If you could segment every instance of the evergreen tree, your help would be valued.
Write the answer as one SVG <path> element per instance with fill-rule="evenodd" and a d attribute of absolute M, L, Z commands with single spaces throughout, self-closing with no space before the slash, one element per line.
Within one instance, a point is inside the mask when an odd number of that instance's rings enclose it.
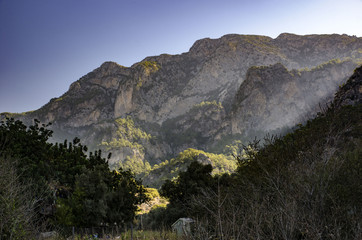
<path fill-rule="evenodd" d="M 7 119 L 0 124 L 0 160 L 2 164 L 6 159 L 13 163 L 18 178 L 15 184 L 27 186 L 34 191 L 33 199 L 28 200 L 37 203 L 32 221 L 38 223 L 40 218 L 47 220 L 52 219 L 55 211 L 55 217 L 53 223 L 57 225 L 90 227 L 108 224 L 118 224 L 133 221 L 138 204 L 145 202 L 147 198 L 141 182 L 135 179 L 134 175 L 129 171 L 110 171 L 107 159 L 103 158 L 100 150 L 86 155 L 87 147 L 80 144 L 80 139 L 76 138 L 70 143 L 66 140 L 62 143 L 51 144 L 47 141 L 52 136 L 52 131 L 47 129 L 47 126 L 34 119 L 34 125 L 27 127 L 19 120 Z M 14 201 L 25 199 L 21 191 L 17 191 L 18 195 Z M 5 188 L 0 187 L 1 195 L 5 194 Z M 2 214 L 0 223 L 6 220 Z M 49 212 L 43 209 L 54 209 Z M 0 182 L 7 182 L 2 178 Z"/>

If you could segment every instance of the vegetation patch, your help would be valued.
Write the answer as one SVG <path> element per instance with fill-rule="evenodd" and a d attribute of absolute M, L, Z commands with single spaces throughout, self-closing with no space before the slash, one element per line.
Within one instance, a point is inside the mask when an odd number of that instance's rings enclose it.
<path fill-rule="evenodd" d="M 192 161 L 197 160 L 205 164 L 212 164 L 213 168 L 212 174 L 217 175 L 234 172 L 236 168 L 236 162 L 234 157 L 230 155 L 208 153 L 200 150 L 190 148 L 179 153 L 177 157 L 163 162 L 159 164 L 154 165 L 150 171 L 145 174 L 144 178 L 145 183 L 153 187 L 160 187 L 163 182 L 168 179 L 174 179 L 181 172 L 186 171 L 187 168 Z M 154 179 L 153 176 L 158 176 Z"/>
<path fill-rule="evenodd" d="M 272 53 L 278 55 L 283 58 L 287 58 L 286 57 L 285 55 L 281 53 L 279 48 L 272 44 L 270 44 L 270 39 L 267 38 L 262 36 L 252 35 L 245 35 L 247 36 L 243 36 L 243 40 L 252 46 L 253 46 L 259 51 L 263 53 Z"/>
<path fill-rule="evenodd" d="M 145 141 L 151 140 L 152 136 L 141 129 L 135 126 L 134 122 L 130 116 L 125 117 L 127 118 L 119 118 L 115 120 L 117 127 L 116 134 L 118 138 L 114 138 L 109 142 L 103 141 L 100 145 L 106 147 L 107 151 L 114 149 L 126 147 L 139 150 L 139 151 L 143 152 L 144 149 L 141 143 L 141 140 L 147 140 Z"/>
<path fill-rule="evenodd" d="M 105 141 L 101 142 L 100 146 L 105 148 L 105 150 L 109 152 L 116 151 L 124 151 L 129 152 L 129 155 L 125 156 L 125 158 L 120 160 L 119 162 L 112 165 L 112 169 L 117 169 L 120 167 L 124 169 L 130 169 L 137 174 L 150 170 L 151 166 L 148 162 L 144 160 L 144 150 L 145 150 L 143 145 L 145 141 L 149 141 L 154 138 L 152 136 L 136 126 L 130 115 L 125 118 L 119 118 L 115 120 L 116 128 L 116 137 L 109 141 Z M 128 151 L 124 148 L 127 148 L 131 151 Z"/>
<path fill-rule="evenodd" d="M 0 233 L 1 239 L 34 239 L 40 230 L 55 228 L 65 230 L 71 227 L 83 228 L 107 226 L 122 226 L 126 223 L 133 222 L 139 205 L 148 200 L 141 182 L 135 178 L 133 173 L 122 169 L 110 170 L 106 159 L 101 156 L 101 151 L 97 151 L 86 154 L 88 148 L 80 143 L 80 139 L 76 138 L 71 142 L 58 143 L 54 144 L 47 142 L 52 135 L 52 131 L 47 129 L 48 125 L 40 124 L 39 120 L 34 120 L 34 125 L 27 127 L 20 120 L 7 119 L 0 124 L 0 192 L 6 193 L 6 196 L 0 195 Z"/>
<path fill-rule="evenodd" d="M 153 73 L 158 71 L 161 67 L 156 61 L 144 61 L 139 64 L 145 69 L 148 74 Z"/>
<path fill-rule="evenodd" d="M 218 109 L 223 109 L 223 107 L 221 103 L 222 102 L 218 102 L 215 100 L 213 101 L 204 101 L 198 104 L 194 105 L 194 108 L 200 108 L 210 106 L 214 106 Z"/>

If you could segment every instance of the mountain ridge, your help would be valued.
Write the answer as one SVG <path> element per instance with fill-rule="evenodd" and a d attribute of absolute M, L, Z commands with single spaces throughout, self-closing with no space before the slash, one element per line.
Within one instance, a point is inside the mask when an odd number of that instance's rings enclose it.
<path fill-rule="evenodd" d="M 79 136 L 91 149 L 102 148 L 102 143 L 123 142 L 127 140 L 129 144 L 117 145 L 112 149 L 102 149 L 114 152 L 111 163 L 121 163 L 132 159 L 140 164 L 159 163 L 188 148 L 194 148 L 206 151 L 212 149 L 221 142 L 229 144 L 236 135 L 242 135 L 246 140 L 254 135 L 261 135 L 267 131 L 276 131 L 285 125 L 289 127 L 316 113 L 319 101 L 325 102 L 331 99 L 339 84 L 343 83 L 362 59 L 362 39 L 345 35 L 299 35 L 284 33 L 273 39 L 265 36 L 229 34 L 217 39 L 207 38 L 196 41 L 188 52 L 176 55 L 163 54 L 149 57 L 127 68 L 114 62 L 106 62 L 70 85 L 69 90 L 60 97 L 55 98 L 38 110 L 20 115 L 2 114 L 19 118 L 28 123 L 35 118 L 45 122 L 53 122 L 54 139 L 60 141 L 65 138 Z M 127 128 L 132 126 L 133 132 L 143 131 L 154 137 L 146 139 L 117 134 L 119 127 Z M 293 91 L 302 96 L 308 89 L 317 90 L 320 96 L 311 104 L 307 104 L 307 99 L 297 98 L 293 95 Z M 272 99 L 284 109 L 281 113 L 266 105 L 266 99 Z M 289 119 L 279 124 L 276 118 L 284 113 L 295 112 Z M 270 84 L 258 88 L 254 83 L 257 78 L 269 79 Z M 117 120 L 130 118 L 135 124 L 119 126 Z M 241 100 L 237 96 L 254 91 L 255 97 Z M 204 105 L 195 109 L 200 104 L 213 102 L 217 105 Z M 291 102 L 293 98 L 297 105 L 304 106 L 297 109 Z M 278 82 L 283 84 L 284 88 L 278 87 Z M 329 62 L 333 59 L 337 59 L 333 64 Z M 268 93 L 261 93 L 269 88 Z"/>

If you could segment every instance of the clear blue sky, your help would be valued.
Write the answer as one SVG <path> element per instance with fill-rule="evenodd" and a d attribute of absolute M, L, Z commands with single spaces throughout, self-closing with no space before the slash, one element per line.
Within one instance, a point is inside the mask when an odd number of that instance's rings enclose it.
<path fill-rule="evenodd" d="M 114 61 L 127 67 L 147 57 L 164 53 L 177 54 L 188 51 L 196 40 L 207 37 L 218 38 L 228 33 L 265 35 L 275 37 L 284 32 L 303 34 L 335 33 L 362 36 L 362 0 L 307 0 L 301 1 L 289 0 L 129 0 L 0 0 L 0 112 L 21 112 L 38 109 L 54 97 L 58 97 L 67 91 L 70 84 L 99 66 L 105 61 Z"/>

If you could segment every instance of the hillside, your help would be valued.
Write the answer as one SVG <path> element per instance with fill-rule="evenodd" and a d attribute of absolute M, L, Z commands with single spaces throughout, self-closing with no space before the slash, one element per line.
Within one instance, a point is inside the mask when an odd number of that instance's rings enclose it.
<path fill-rule="evenodd" d="M 113 153 L 110 162 L 113 166 L 133 167 L 141 172 L 150 170 L 151 166 L 176 157 L 178 153 L 191 148 L 222 154 L 223 146 L 232 144 L 235 139 L 249 140 L 266 132 L 278 133 L 287 128 L 304 121 L 319 110 L 319 104 L 323 105 L 332 98 L 339 85 L 343 83 L 361 61 L 362 57 L 362 38 L 343 35 L 311 35 L 301 36 L 285 33 L 274 39 L 266 36 L 240 35 L 226 35 L 218 39 L 201 39 L 194 43 L 189 52 L 178 55 L 163 55 L 146 58 L 130 67 L 124 67 L 112 62 L 105 62 L 101 66 L 72 84 L 67 92 L 58 98 L 54 98 L 42 108 L 29 113 L 17 114 L 6 113 L 1 115 L 16 117 L 27 123 L 36 118 L 43 122 L 53 122 L 54 141 L 61 141 L 65 138 L 71 139 L 77 136 L 92 149 L 100 148 L 104 151 Z"/>
<path fill-rule="evenodd" d="M 186 215 L 197 220 L 197 227 L 193 235 L 221 239 L 361 239 L 362 235 L 361 223 L 362 219 L 362 148 L 362 65 L 354 71 L 347 82 L 341 86 L 331 103 L 323 108 L 318 114 L 282 137 L 270 136 L 265 137 L 263 147 L 257 140 L 243 148 L 243 153 L 237 156 L 237 169 L 235 173 L 218 176 L 212 176 L 210 166 L 192 162 L 185 172 L 180 173 L 177 178 L 164 182 L 159 193 L 171 202 L 162 211 L 158 209 L 150 212 L 151 226 L 160 226 L 170 224 L 180 217 Z"/>

